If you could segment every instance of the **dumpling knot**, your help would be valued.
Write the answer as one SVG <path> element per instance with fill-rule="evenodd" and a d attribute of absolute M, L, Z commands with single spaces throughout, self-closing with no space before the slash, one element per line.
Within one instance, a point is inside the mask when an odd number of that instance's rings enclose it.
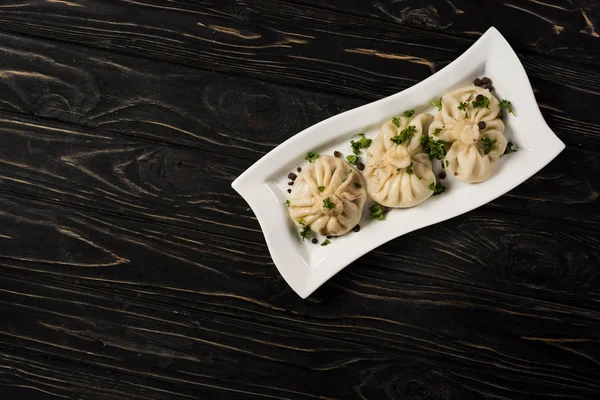
<path fill-rule="evenodd" d="M 344 208 L 342 200 L 335 194 L 332 194 L 327 196 L 323 196 L 318 203 L 320 205 L 322 213 L 331 216 L 337 216 L 343 213 Z"/>

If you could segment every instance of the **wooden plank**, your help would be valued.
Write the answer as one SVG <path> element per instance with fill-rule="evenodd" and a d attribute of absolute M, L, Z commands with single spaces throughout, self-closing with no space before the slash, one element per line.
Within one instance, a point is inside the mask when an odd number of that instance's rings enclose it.
<path fill-rule="evenodd" d="M 292 2 L 397 24 L 401 25 L 427 29 L 468 38 L 478 37 L 491 26 L 495 26 L 514 46 L 541 54 L 597 65 L 600 57 L 600 4 L 596 2 L 574 2 L 567 0 L 561 0 L 548 2 L 533 0 L 516 2 L 496 0 L 487 1 L 484 3 L 467 0 L 435 0 L 424 3 L 418 0 L 368 2 L 359 0 L 351 0 L 340 3 L 317 0 L 288 0 Z M 517 25 L 523 29 L 514 29 Z"/>
<path fill-rule="evenodd" d="M 301 300 L 282 283 L 269 263 L 261 261 L 265 250 L 242 242 L 178 231 L 185 239 L 178 239 L 170 232 L 151 232 L 144 227 L 95 214 L 53 209 L 42 203 L 23 201 L 11 208 L 4 199 L 2 209 L 19 215 L 21 226 L 34 224 L 31 240 L 47 239 L 33 249 L 48 252 L 54 243 L 60 256 L 45 260 L 41 253 L 27 261 L 5 256 L 0 262 L 0 367 L 2 385 L 33 387 L 67 397 L 80 392 L 87 398 L 112 395 L 116 399 L 126 398 L 131 392 L 154 399 L 224 394 L 237 398 L 343 399 L 387 397 L 406 398 L 416 386 L 433 395 L 451 393 L 457 398 L 506 398 L 517 399 L 569 397 L 590 398 L 600 393 L 597 363 L 600 313 L 408 274 L 381 264 L 358 263 L 342 273 L 308 301 Z"/>
<path fill-rule="evenodd" d="M 398 92 L 427 77 L 453 60 L 470 45 L 473 41 L 432 32 L 410 29 L 392 24 L 326 11 L 276 2 L 253 1 L 250 5 L 240 0 L 227 5 L 200 2 L 193 4 L 175 5 L 157 0 L 107 4 L 101 15 L 85 3 L 78 7 L 71 7 L 62 2 L 29 3 L 16 8 L 6 7 L 0 18 L 1 30 L 75 43 L 188 65 L 211 71 L 218 71 L 320 90 L 325 90 L 352 97 L 373 100 Z M 598 131 L 600 117 L 594 108 L 600 97 L 600 81 L 595 67 L 574 64 L 560 59 L 520 53 L 545 116 L 568 144 L 600 150 Z M 177 98 L 179 106 L 184 100 L 197 98 L 198 82 L 205 78 L 187 80 L 171 89 L 172 79 L 163 81 L 143 74 L 147 64 L 113 55 L 107 57 L 120 66 L 122 60 L 129 69 L 108 69 L 113 75 L 102 80 L 92 73 L 93 77 L 116 89 L 112 96 L 123 97 L 134 87 L 134 93 L 144 87 L 142 99 Z M 124 111 L 106 117 L 123 124 L 135 114 L 135 121 L 159 111 L 176 122 L 183 120 L 184 126 L 175 126 L 174 135 L 184 137 L 190 132 L 199 132 L 187 107 L 163 110 L 164 103 L 158 102 L 153 105 L 144 104 L 137 110 L 131 110 L 128 102 Z M 60 64 L 73 65 L 72 52 L 62 59 L 60 46 L 56 57 Z M 258 109 L 274 108 L 275 99 L 265 99 Z M 160 79 L 168 71 L 180 71 L 171 65 L 160 69 Z M 202 136 L 208 138 L 211 128 L 211 123 L 202 126 Z M 51 108 L 66 109 L 63 101 L 54 100 Z M 77 62 L 92 69 L 96 62 L 88 60 Z M 164 126 L 147 123 L 143 127 L 166 130 Z M 13 46 L 18 49 L 33 47 L 22 41 Z M 278 143 L 269 137 L 260 136 L 259 142 Z M 227 138 L 218 137 L 217 142 L 227 142 Z M 144 132 L 130 125 L 130 131 Z M 44 51 L 34 46 L 33 53 Z M 249 103 L 262 99 L 250 97 Z M 46 51 L 51 59 L 55 52 Z M 177 21 L 175 26 L 165 21 Z M 3 41 L 17 40 L 3 37 Z"/>

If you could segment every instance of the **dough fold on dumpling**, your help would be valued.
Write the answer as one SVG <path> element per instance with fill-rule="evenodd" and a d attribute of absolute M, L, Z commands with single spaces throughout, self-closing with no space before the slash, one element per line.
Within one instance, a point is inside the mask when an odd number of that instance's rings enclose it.
<path fill-rule="evenodd" d="M 304 170 L 295 181 L 290 196 L 289 213 L 295 224 L 302 227 L 310 226 L 311 230 L 325 236 L 339 236 L 345 234 L 359 223 L 367 196 L 364 181 L 359 172 L 343 160 L 330 156 L 320 156 Z"/>
<path fill-rule="evenodd" d="M 368 161 L 364 174 L 367 185 L 367 192 L 372 199 L 385 206 L 402 208 L 415 206 L 423 202 L 433 194 L 430 185 L 436 183 L 435 175 L 432 170 L 432 163 L 421 142 L 425 128 L 432 118 L 430 114 L 425 113 L 417 116 L 413 119 L 402 117 L 395 121 L 398 125 L 391 121 L 385 123 L 367 151 Z M 399 144 L 401 137 L 407 138 Z"/>
<path fill-rule="evenodd" d="M 490 91 L 481 87 L 473 86 L 468 86 L 452 91 L 442 97 L 442 108 L 436 115 L 429 128 L 429 135 L 446 142 L 450 147 L 446 155 L 449 172 L 458 179 L 466 182 L 475 183 L 484 181 L 492 175 L 496 161 L 502 156 L 507 145 L 507 141 L 503 134 L 505 127 L 503 121 L 499 118 L 500 112 L 500 103 Z M 485 101 L 477 106 L 473 104 L 479 94 L 485 97 L 489 102 Z M 479 126 L 483 121 L 484 128 Z"/>

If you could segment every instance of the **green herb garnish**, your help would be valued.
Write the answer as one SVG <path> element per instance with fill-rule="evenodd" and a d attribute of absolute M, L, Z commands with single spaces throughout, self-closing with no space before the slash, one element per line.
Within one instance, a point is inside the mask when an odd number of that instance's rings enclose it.
<path fill-rule="evenodd" d="M 319 153 L 315 152 L 309 152 L 305 158 L 305 160 L 309 161 L 311 163 L 316 160 L 320 156 Z"/>
<path fill-rule="evenodd" d="M 303 225 L 305 225 L 306 221 L 303 219 L 301 218 L 297 220 L 298 224 Z"/>
<path fill-rule="evenodd" d="M 364 149 L 368 148 L 371 144 L 372 143 L 372 139 L 368 139 L 366 138 L 364 133 L 360 133 L 361 139 L 356 142 L 352 140 L 351 143 L 352 150 L 355 155 L 360 155 L 360 149 Z"/>
<path fill-rule="evenodd" d="M 414 174 L 413 165 L 412 161 L 411 164 L 406 168 L 406 172 L 409 176 L 410 175 Z"/>
<path fill-rule="evenodd" d="M 399 134 L 389 139 L 393 142 L 398 145 L 402 144 L 405 141 L 409 140 L 413 137 L 416 132 L 416 127 L 411 125 L 410 125 L 399 133 Z"/>
<path fill-rule="evenodd" d="M 430 189 L 434 192 L 433 195 L 438 195 L 444 192 L 446 188 L 440 183 L 434 184 L 435 183 L 431 183 L 429 186 Z"/>
<path fill-rule="evenodd" d="M 431 137 L 426 137 L 422 142 L 424 145 L 428 153 L 429 153 L 430 159 L 437 159 L 442 160 L 446 154 L 445 145 L 447 144 L 442 140 L 436 140 Z"/>
<path fill-rule="evenodd" d="M 517 149 L 513 148 L 513 143 L 509 141 L 505 150 L 504 154 L 512 153 L 513 152 L 517 152 Z"/>
<path fill-rule="evenodd" d="M 403 113 L 405 117 L 410 118 L 415 114 L 415 111 L 411 109 L 409 110 L 404 111 L 404 113 Z"/>
<path fill-rule="evenodd" d="M 449 163 L 449 161 L 447 160 L 445 160 L 445 166 L 448 167 Z"/>
<path fill-rule="evenodd" d="M 488 108 L 489 110 L 490 99 L 485 96 L 483 96 L 483 100 L 479 101 L 472 101 L 472 103 L 473 107 Z"/>
<path fill-rule="evenodd" d="M 332 242 L 328 239 L 325 239 L 321 244 L 321 246 L 326 246 Z"/>
<path fill-rule="evenodd" d="M 362 185 L 359 183 L 354 183 L 355 187 L 358 189 L 362 188 Z"/>
<path fill-rule="evenodd" d="M 328 209 L 333 209 L 335 207 L 335 203 L 331 202 L 329 198 L 330 197 L 326 197 L 323 201 L 323 206 Z"/>
<path fill-rule="evenodd" d="M 316 188 L 320 191 L 318 192 L 323 192 L 325 190 L 325 186 L 319 186 Z"/>
<path fill-rule="evenodd" d="M 300 232 L 300 236 L 301 236 L 303 241 L 311 235 L 311 230 L 309 226 L 305 226 Z"/>
<path fill-rule="evenodd" d="M 422 177 L 417 175 L 418 180 L 422 180 Z"/>
<path fill-rule="evenodd" d="M 507 111 L 515 116 L 516 116 L 512 107 L 512 105 L 510 101 L 505 99 L 502 99 L 500 103 L 501 106 L 507 109 Z"/>
<path fill-rule="evenodd" d="M 431 100 L 430 103 L 432 106 L 436 106 L 438 109 L 438 111 L 441 111 L 442 109 L 442 99 L 441 96 L 439 100 Z"/>
<path fill-rule="evenodd" d="M 354 155 L 348 155 L 346 158 L 349 164 L 356 165 L 358 161 L 358 156 Z"/>
<path fill-rule="evenodd" d="M 384 220 L 385 216 L 380 204 L 376 203 L 369 207 L 370 215 L 370 217 L 377 220 Z"/>
<path fill-rule="evenodd" d="M 439 136 L 442 131 L 442 128 L 436 128 L 433 134 L 435 136 Z"/>
<path fill-rule="evenodd" d="M 467 110 L 468 104 L 464 102 L 461 102 L 458 107 L 458 109 L 465 112 L 464 117 L 467 118 L 468 118 L 468 114 Z"/>
<path fill-rule="evenodd" d="M 479 139 L 483 146 L 484 154 L 485 155 L 489 154 L 492 149 L 494 148 L 497 141 L 497 139 L 493 139 L 493 140 L 488 137 L 483 137 Z"/>
<path fill-rule="evenodd" d="M 290 207 L 290 201 L 288 200 L 286 200 L 286 206 L 289 207 Z"/>
<path fill-rule="evenodd" d="M 400 127 L 400 122 L 399 118 L 395 117 L 392 118 L 392 122 L 396 127 Z"/>

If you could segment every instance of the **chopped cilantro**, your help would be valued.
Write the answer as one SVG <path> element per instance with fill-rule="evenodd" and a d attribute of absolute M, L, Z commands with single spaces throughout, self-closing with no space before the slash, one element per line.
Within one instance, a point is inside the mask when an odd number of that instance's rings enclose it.
<path fill-rule="evenodd" d="M 325 239 L 321 244 L 321 246 L 326 246 L 332 242 L 328 239 Z"/>
<path fill-rule="evenodd" d="M 435 136 L 439 136 L 442 131 L 442 128 L 436 128 L 433 134 Z"/>
<path fill-rule="evenodd" d="M 472 103 L 473 107 L 488 108 L 489 108 L 490 101 L 488 97 L 484 96 L 483 95 L 483 100 L 479 101 L 473 101 Z"/>
<path fill-rule="evenodd" d="M 414 174 L 413 165 L 412 161 L 411 164 L 406 168 L 406 172 L 409 176 L 410 175 Z"/>
<path fill-rule="evenodd" d="M 360 133 L 361 139 L 356 142 L 352 140 L 351 143 L 352 150 L 355 155 L 360 155 L 360 149 L 364 149 L 368 148 L 371 144 L 372 143 L 372 139 L 368 139 L 366 138 L 364 133 Z"/>
<path fill-rule="evenodd" d="M 309 161 L 311 163 L 316 160 L 320 156 L 319 153 L 315 152 L 309 152 L 305 158 L 305 160 Z"/>
<path fill-rule="evenodd" d="M 356 165 L 358 161 L 358 156 L 354 155 L 348 155 L 346 158 L 349 164 Z"/>
<path fill-rule="evenodd" d="M 362 186 L 360 183 L 354 183 L 355 187 L 359 189 L 363 187 Z"/>
<path fill-rule="evenodd" d="M 448 167 L 449 163 L 449 161 L 447 160 L 445 160 L 445 166 Z"/>
<path fill-rule="evenodd" d="M 326 189 L 325 188 L 324 186 L 319 186 L 316 188 L 320 191 L 318 192 L 322 192 Z"/>
<path fill-rule="evenodd" d="M 323 206 L 328 209 L 333 209 L 335 207 L 335 203 L 331 202 L 332 201 L 328 198 L 330 197 L 326 197 L 323 201 Z"/>
<path fill-rule="evenodd" d="M 303 225 L 305 225 L 306 221 L 303 219 L 301 218 L 297 220 L 298 224 Z"/>
<path fill-rule="evenodd" d="M 468 118 L 468 114 L 467 110 L 468 104 L 464 102 L 461 102 L 458 107 L 458 109 L 465 112 L 464 115 L 465 118 Z"/>
<path fill-rule="evenodd" d="M 507 144 L 507 146 L 504 154 L 513 153 L 511 152 L 515 152 L 518 150 L 513 147 L 513 143 L 509 141 Z"/>
<path fill-rule="evenodd" d="M 311 235 L 311 230 L 309 226 L 305 226 L 300 232 L 300 236 L 301 236 L 303 241 Z"/>
<path fill-rule="evenodd" d="M 422 177 L 417 175 L 418 180 L 422 180 Z"/>
<path fill-rule="evenodd" d="M 430 103 L 432 106 L 436 106 L 438 109 L 438 111 L 441 111 L 442 109 L 442 99 L 440 96 L 439 100 L 431 100 Z"/>
<path fill-rule="evenodd" d="M 409 110 L 404 111 L 404 113 L 403 113 L 405 117 L 410 118 L 415 115 L 415 111 L 411 109 Z"/>
<path fill-rule="evenodd" d="M 383 209 L 382 209 L 380 204 L 376 203 L 369 207 L 370 215 L 370 217 L 377 220 L 384 220 L 385 217 Z"/>
<path fill-rule="evenodd" d="M 396 127 L 400 127 L 400 122 L 399 118 L 395 117 L 393 119 L 392 117 L 392 122 Z"/>
<path fill-rule="evenodd" d="M 502 99 L 500 103 L 501 106 L 507 109 L 507 111 L 515 116 L 516 116 L 512 107 L 512 105 L 510 101 L 505 99 Z"/>
<path fill-rule="evenodd" d="M 289 207 L 290 207 L 290 201 L 288 200 L 286 200 L 286 206 Z"/>
<path fill-rule="evenodd" d="M 410 125 L 399 133 L 399 134 L 389 139 L 393 142 L 398 145 L 402 144 L 405 141 L 409 140 L 413 137 L 416 132 L 416 127 L 411 125 Z"/>
<path fill-rule="evenodd" d="M 432 182 L 429 186 L 430 190 L 434 191 L 433 196 L 438 195 L 444 192 L 446 188 L 440 183 L 435 184 L 433 183 Z"/>
<path fill-rule="evenodd" d="M 492 149 L 494 148 L 497 141 L 497 139 L 493 139 L 493 140 L 488 137 L 483 137 L 479 139 L 483 146 L 484 154 L 485 155 L 489 154 Z"/>
<path fill-rule="evenodd" d="M 442 160 L 446 154 L 445 145 L 447 144 L 442 140 L 436 140 L 431 137 L 427 137 L 423 142 L 424 145 L 428 153 L 429 153 L 430 159 L 437 159 Z"/>

